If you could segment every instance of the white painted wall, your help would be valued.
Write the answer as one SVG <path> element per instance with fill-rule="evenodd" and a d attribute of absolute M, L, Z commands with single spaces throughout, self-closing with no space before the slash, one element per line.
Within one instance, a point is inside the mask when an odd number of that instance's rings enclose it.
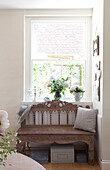
<path fill-rule="evenodd" d="M 110 94 L 109 90 L 110 86 L 110 21 L 109 23 L 110 17 L 110 8 L 109 10 L 110 4 L 110 0 L 97 0 L 97 4 L 93 12 L 94 17 L 93 24 L 93 36 L 94 36 L 96 25 L 98 34 L 100 37 L 100 54 L 98 58 L 101 62 L 102 75 L 101 82 L 101 100 L 102 101 L 98 102 L 94 100 L 93 101 L 94 108 L 98 108 L 99 109 L 98 124 L 98 132 L 97 145 L 96 145 L 99 156 L 99 158 L 102 168 L 102 170 L 110 170 L 110 127 L 110 100 L 109 98 Z M 94 59 L 93 62 L 94 64 Z"/>
<path fill-rule="evenodd" d="M 99 111 L 99 113 L 97 117 L 97 134 L 95 140 L 95 150 L 96 150 L 99 161 L 100 162 L 101 162 L 102 156 L 102 126 L 103 109 L 103 0 L 97 0 L 97 2 L 93 10 L 93 41 L 96 37 L 96 35 L 99 35 L 99 56 L 93 56 L 93 75 L 94 73 L 94 67 L 96 63 L 100 61 L 101 63 L 101 91 L 100 89 L 101 95 L 100 102 L 95 99 L 93 95 L 93 107 L 98 109 Z M 94 81 L 94 74 L 93 76 L 93 83 Z"/>
<path fill-rule="evenodd" d="M 102 129 L 103 130 L 102 137 L 102 169 L 105 170 L 110 170 L 110 96 L 110 90 L 109 92 L 110 86 L 110 8 L 109 10 L 110 4 L 110 0 L 104 0 L 104 42 L 103 40 L 104 46 L 104 54 L 103 71 L 103 90 L 104 88 L 103 95 L 103 112 Z"/>
<path fill-rule="evenodd" d="M 16 115 L 16 111 L 22 100 L 23 88 L 23 11 L 21 10 L 0 10 L 0 109 L 6 109 L 9 114 L 9 118 L 11 125 L 12 128 L 15 129 L 17 128 L 16 121 L 17 117 Z"/>

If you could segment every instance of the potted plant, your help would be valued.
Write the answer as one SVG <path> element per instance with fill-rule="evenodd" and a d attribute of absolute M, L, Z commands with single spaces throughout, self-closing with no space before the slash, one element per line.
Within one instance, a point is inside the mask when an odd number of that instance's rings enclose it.
<path fill-rule="evenodd" d="M 64 95 L 65 92 L 67 87 L 68 87 L 68 82 L 67 84 L 68 78 L 65 79 L 63 78 L 60 79 L 54 79 L 47 85 L 50 89 L 50 93 L 55 93 L 54 98 L 56 100 L 60 100 L 61 98 L 61 93 Z"/>
<path fill-rule="evenodd" d="M 70 93 L 73 94 L 74 94 L 75 101 L 81 101 L 79 100 L 83 97 L 83 93 L 86 91 L 84 91 L 82 86 L 75 86 L 70 88 Z"/>

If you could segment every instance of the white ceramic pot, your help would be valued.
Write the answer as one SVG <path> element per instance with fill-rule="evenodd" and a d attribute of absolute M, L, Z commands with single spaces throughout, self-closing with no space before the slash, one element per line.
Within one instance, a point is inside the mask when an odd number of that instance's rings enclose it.
<path fill-rule="evenodd" d="M 80 101 L 82 99 L 83 95 L 83 93 L 79 92 L 77 93 L 75 93 L 74 96 L 75 101 Z"/>

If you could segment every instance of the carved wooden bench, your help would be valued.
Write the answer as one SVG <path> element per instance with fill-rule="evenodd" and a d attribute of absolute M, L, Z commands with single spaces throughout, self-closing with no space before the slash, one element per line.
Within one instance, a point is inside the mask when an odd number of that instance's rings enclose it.
<path fill-rule="evenodd" d="M 50 144 L 54 143 L 61 144 L 67 144 L 77 142 L 85 142 L 88 146 L 88 163 L 92 165 L 94 164 L 94 134 L 96 133 L 74 129 L 73 127 L 77 111 L 78 106 L 71 103 L 59 101 L 51 101 L 53 102 L 48 101 L 50 102 L 45 102 L 37 104 L 38 105 L 33 105 L 28 116 L 26 118 L 21 124 L 21 126 L 18 130 L 18 136 L 22 142 L 17 144 L 17 148 L 18 152 L 22 152 L 26 149 L 25 148 L 27 142 L 34 142 L 42 144 Z"/>

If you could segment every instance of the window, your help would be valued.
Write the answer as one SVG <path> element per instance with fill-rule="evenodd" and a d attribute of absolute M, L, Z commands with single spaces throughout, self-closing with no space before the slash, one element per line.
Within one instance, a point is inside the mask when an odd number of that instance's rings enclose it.
<path fill-rule="evenodd" d="M 37 92 L 37 98 L 52 97 L 49 92 L 47 85 L 51 77 L 58 78 L 69 78 L 68 83 L 70 87 L 75 85 L 79 85 L 83 86 L 86 92 L 85 97 L 86 100 L 90 100 L 91 96 L 91 75 L 90 77 L 91 72 L 90 67 L 91 69 L 90 48 L 90 40 L 91 36 L 90 25 L 90 17 L 72 17 L 71 19 L 66 17 L 49 17 L 42 18 L 44 17 L 26 17 L 25 24 L 25 81 L 25 91 L 24 98 L 29 100 L 30 96 L 30 90 L 36 88 Z M 69 93 L 69 89 L 67 89 L 64 97 L 71 97 L 71 94 Z"/>

